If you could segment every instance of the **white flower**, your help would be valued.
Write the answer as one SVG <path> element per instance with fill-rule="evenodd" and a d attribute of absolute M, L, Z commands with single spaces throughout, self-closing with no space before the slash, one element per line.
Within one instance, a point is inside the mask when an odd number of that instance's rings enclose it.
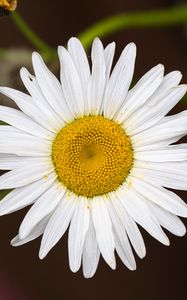
<path fill-rule="evenodd" d="M 68 49 L 59 46 L 58 52 L 61 66 L 61 84 L 48 69 L 39 54 L 33 53 L 33 65 L 35 76 L 31 75 L 25 68 L 21 69 L 21 78 L 30 95 L 5 87 L 0 88 L 1 92 L 12 99 L 21 110 L 0 106 L 0 119 L 10 125 L 0 126 L 0 169 L 11 170 L 0 177 L 0 189 L 14 189 L 0 202 L 0 215 L 11 213 L 33 203 L 20 227 L 19 233 L 11 242 L 13 246 L 21 245 L 34 239 L 43 234 L 39 256 L 42 260 L 59 240 L 70 225 L 68 243 L 70 269 L 74 272 L 78 271 L 82 261 L 84 277 L 92 277 L 97 269 L 100 253 L 111 268 L 115 269 L 115 250 L 125 265 L 131 270 L 136 269 L 132 246 L 139 257 L 143 258 L 146 253 L 145 245 L 137 224 L 141 226 L 160 242 L 169 246 L 169 241 L 162 227 L 176 235 L 181 236 L 185 234 L 185 227 L 178 217 L 187 217 L 187 205 L 174 193 L 162 187 L 186 190 L 187 170 L 187 144 L 173 144 L 187 133 L 187 111 L 171 116 L 164 116 L 180 101 L 187 89 L 187 85 L 179 85 L 181 74 L 178 70 L 165 75 L 163 65 L 158 65 L 146 73 L 129 92 L 129 88 L 133 77 L 136 52 L 134 42 L 126 46 L 112 72 L 111 68 L 116 45 L 112 42 L 104 49 L 99 39 L 95 39 L 91 52 L 92 66 L 91 72 L 86 55 L 79 40 L 73 38 L 68 41 Z"/>

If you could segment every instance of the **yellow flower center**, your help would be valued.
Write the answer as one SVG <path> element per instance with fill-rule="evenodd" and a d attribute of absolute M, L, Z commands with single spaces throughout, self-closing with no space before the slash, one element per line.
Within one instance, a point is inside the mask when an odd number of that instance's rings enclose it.
<path fill-rule="evenodd" d="M 105 194 L 116 190 L 125 180 L 131 168 L 133 159 L 133 152 L 130 139 L 125 133 L 123 129 L 116 123 L 102 116 L 85 116 L 72 122 L 64 127 L 57 135 L 53 142 L 52 149 L 52 157 L 59 180 L 63 183 L 66 188 L 78 195 L 81 195 L 90 198 L 96 196 Z"/>

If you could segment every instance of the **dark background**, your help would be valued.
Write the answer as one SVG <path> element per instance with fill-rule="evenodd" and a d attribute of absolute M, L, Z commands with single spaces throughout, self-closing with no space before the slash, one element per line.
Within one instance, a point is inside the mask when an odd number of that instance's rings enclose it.
<path fill-rule="evenodd" d="M 101 259 L 98 270 L 93 279 L 85 280 L 81 271 L 75 274 L 70 271 L 68 266 L 67 245 L 67 234 L 57 245 L 44 261 L 38 259 L 39 239 L 19 248 L 13 248 L 9 245 L 10 241 L 17 233 L 19 225 L 27 210 L 27 208 L 12 215 L 5 216 L 0 218 L 0 300 L 47 300 L 56 299 L 123 299 L 134 300 L 138 299 L 145 300 L 165 300 L 186 299 L 187 283 L 187 237 L 180 238 L 170 235 L 171 247 L 164 247 L 142 230 L 147 248 L 147 255 L 145 259 L 141 260 L 137 258 L 137 271 L 132 272 L 127 270 L 117 258 L 117 269 L 114 273 Z M 52 46 L 56 47 L 60 44 L 65 44 L 68 38 L 76 35 L 88 26 L 104 17 L 117 13 L 128 11 L 147 10 L 155 8 L 168 7 L 182 1 L 156 0 L 125 0 L 102 0 L 88 1 L 84 0 L 78 1 L 47 1 L 43 0 L 37 1 L 29 0 L 27 1 L 18 1 L 19 12 L 39 35 Z M 117 57 L 126 43 L 133 41 L 138 45 L 138 54 L 135 75 L 135 79 L 139 78 L 142 74 L 154 65 L 161 62 L 165 65 L 167 72 L 177 69 L 181 70 L 184 76 L 182 81 L 187 83 L 187 64 L 186 60 L 187 46 L 187 30 L 182 26 L 157 29 L 142 29 L 124 30 L 103 40 L 104 45 L 113 40 L 117 42 Z M 6 48 L 24 47 L 32 50 L 34 48 L 25 39 L 15 26 L 10 17 L 0 18 L 0 47 Z M 173 113 L 185 108 L 186 104 L 180 103 Z M 186 192 L 180 192 L 179 195 L 185 200 L 187 196 Z M 11 79 L 17 76 L 19 69 L 17 68 Z M 3 74 L 0 69 L 0 78 L 4 78 Z"/>

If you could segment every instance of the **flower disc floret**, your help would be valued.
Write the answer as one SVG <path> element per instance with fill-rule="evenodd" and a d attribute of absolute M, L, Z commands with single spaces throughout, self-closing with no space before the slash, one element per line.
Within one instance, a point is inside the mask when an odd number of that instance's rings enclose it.
<path fill-rule="evenodd" d="M 78 195 L 81 195 L 89 198 L 92 197 L 105 194 L 116 190 L 125 180 L 131 168 L 133 159 L 133 153 L 131 143 L 129 138 L 121 127 L 115 122 L 101 116 L 85 116 L 85 117 L 78 119 L 67 125 L 60 131 L 53 142 L 52 151 L 53 162 L 60 181 L 71 191 Z"/>

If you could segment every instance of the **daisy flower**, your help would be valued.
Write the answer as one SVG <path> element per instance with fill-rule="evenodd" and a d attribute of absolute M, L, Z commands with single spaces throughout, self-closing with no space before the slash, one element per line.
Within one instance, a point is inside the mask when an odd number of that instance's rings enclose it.
<path fill-rule="evenodd" d="M 0 16 L 1 14 L 5 14 L 5 15 L 10 13 L 11 12 L 15 11 L 15 10 L 17 6 L 17 0 L 0 0 Z"/>
<path fill-rule="evenodd" d="M 67 49 L 60 45 L 58 52 L 61 67 L 60 82 L 49 70 L 38 53 L 33 53 L 32 60 L 35 76 L 31 75 L 25 68 L 20 69 L 21 78 L 30 95 L 2 86 L 0 91 L 16 103 L 21 110 L 0 106 L 0 119 L 9 125 L 0 126 L 0 168 L 9 171 L 0 177 L 0 189 L 13 189 L 0 203 L 0 215 L 8 214 L 33 204 L 21 224 L 18 235 L 10 242 L 14 246 L 22 245 L 42 235 L 39 257 L 43 259 L 69 227 L 68 240 L 68 248 L 70 269 L 74 272 L 78 271 L 82 263 L 84 277 L 93 277 L 98 265 L 100 254 L 112 269 L 116 267 L 115 250 L 123 263 L 131 270 L 136 270 L 136 265 L 133 249 L 141 259 L 146 255 L 146 249 L 138 224 L 164 245 L 169 245 L 169 240 L 162 228 L 164 228 L 178 236 L 185 235 L 185 228 L 178 216 L 187 218 L 187 205 L 174 193 L 166 188 L 186 190 L 187 169 L 187 144 L 174 144 L 187 133 L 187 110 L 175 115 L 165 116 L 178 103 L 187 90 L 187 85 L 179 85 L 182 73 L 175 71 L 164 76 L 164 67 L 160 64 L 150 70 L 129 90 L 133 75 L 136 55 L 136 47 L 134 43 L 128 44 L 111 72 L 116 43 L 111 43 L 105 49 L 99 39 L 94 40 L 91 52 L 91 69 L 85 52 L 79 40 L 75 38 L 70 38 Z"/>

